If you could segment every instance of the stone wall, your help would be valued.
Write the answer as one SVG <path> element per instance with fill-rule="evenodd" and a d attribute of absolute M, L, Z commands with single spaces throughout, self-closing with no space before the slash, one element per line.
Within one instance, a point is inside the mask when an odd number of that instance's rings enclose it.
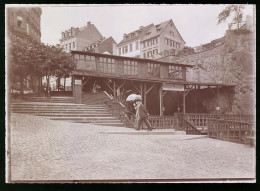
<path fill-rule="evenodd" d="M 234 95 L 229 95 L 233 97 L 233 101 L 231 104 L 233 114 L 234 113 L 253 114 L 255 102 L 254 100 L 255 94 L 255 69 L 254 38 L 253 34 L 246 30 L 235 31 L 227 31 L 224 40 L 223 44 L 208 50 L 202 52 L 186 55 L 173 55 L 159 59 L 162 61 L 193 65 L 193 68 L 189 68 L 187 71 L 187 81 L 210 82 L 236 85 L 234 89 Z"/>

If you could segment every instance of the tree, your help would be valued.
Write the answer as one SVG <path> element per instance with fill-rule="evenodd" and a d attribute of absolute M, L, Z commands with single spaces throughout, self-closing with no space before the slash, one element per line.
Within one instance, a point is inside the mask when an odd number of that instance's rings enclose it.
<path fill-rule="evenodd" d="M 32 82 L 33 90 L 37 89 L 34 84 L 35 79 L 40 79 L 44 76 L 48 77 L 47 78 L 47 91 L 49 88 L 49 83 L 50 77 L 55 75 L 66 76 L 75 68 L 75 63 L 71 54 L 63 52 L 62 49 L 54 46 L 49 46 L 35 41 L 29 36 L 23 33 L 19 33 L 11 32 L 9 36 L 10 44 L 9 42 L 10 64 L 10 73 L 13 84 L 17 82 L 15 77 L 19 75 L 20 83 L 20 87 L 21 97 L 23 94 L 23 81 L 29 77 L 30 77 Z M 49 91 L 48 92 L 49 97 Z"/>
<path fill-rule="evenodd" d="M 237 5 L 230 5 L 228 6 L 219 14 L 218 19 L 218 24 L 219 24 L 226 21 L 227 19 L 228 18 L 233 15 L 233 18 L 232 23 L 235 23 L 237 25 L 237 29 L 241 28 L 240 27 L 240 24 L 242 21 L 243 14 L 242 10 L 246 7 L 245 6 L 240 4 L 235 4 Z"/>

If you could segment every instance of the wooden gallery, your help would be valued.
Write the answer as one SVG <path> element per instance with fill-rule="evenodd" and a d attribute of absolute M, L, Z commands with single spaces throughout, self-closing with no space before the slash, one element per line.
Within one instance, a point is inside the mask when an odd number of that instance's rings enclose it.
<path fill-rule="evenodd" d="M 173 126 L 178 129 L 185 129 L 186 133 L 199 134 L 209 133 L 208 129 L 209 125 L 208 119 L 237 119 L 238 115 L 231 114 L 232 102 L 232 97 L 234 85 L 214 83 L 207 83 L 191 81 L 186 81 L 187 69 L 192 68 L 192 65 L 172 63 L 155 60 L 109 55 L 89 52 L 75 51 L 71 51 L 76 63 L 76 68 L 72 73 L 72 84 L 73 94 L 76 103 L 81 103 L 85 104 L 99 102 L 103 102 L 108 103 L 109 99 L 113 106 L 117 103 L 118 107 L 110 107 L 110 112 L 117 114 L 120 119 L 126 123 L 127 119 L 124 116 L 124 110 L 119 108 L 124 106 L 125 96 L 133 93 L 141 95 L 143 103 L 151 115 L 150 120 L 153 125 L 158 128 L 169 128 Z M 252 117 L 244 116 L 246 122 L 252 122 Z M 98 87 L 98 91 L 94 93 L 92 91 L 94 86 Z M 211 136 L 219 136 L 215 132 Z"/>

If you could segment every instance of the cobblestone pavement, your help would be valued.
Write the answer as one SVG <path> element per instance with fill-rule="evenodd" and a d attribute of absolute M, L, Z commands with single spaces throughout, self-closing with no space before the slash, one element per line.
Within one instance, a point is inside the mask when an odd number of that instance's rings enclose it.
<path fill-rule="evenodd" d="M 255 178 L 255 149 L 244 145 L 207 138 L 192 139 L 197 136 L 181 135 L 143 135 L 99 133 L 109 131 L 133 131 L 135 130 L 119 127 L 107 127 L 48 120 L 43 117 L 38 117 L 20 114 L 11 114 L 11 181 L 40 180 L 85 180 L 128 179 L 201 179 L 210 178 L 214 179 L 219 178 Z"/>

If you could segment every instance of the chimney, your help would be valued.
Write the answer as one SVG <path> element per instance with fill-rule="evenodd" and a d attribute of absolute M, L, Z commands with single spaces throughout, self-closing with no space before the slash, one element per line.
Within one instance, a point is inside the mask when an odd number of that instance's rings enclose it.
<path fill-rule="evenodd" d="M 126 39 L 126 35 L 127 36 L 125 32 L 123 38 Z"/>
<path fill-rule="evenodd" d="M 89 20 L 87 23 L 87 27 L 88 27 L 92 24 L 91 23 Z"/>

